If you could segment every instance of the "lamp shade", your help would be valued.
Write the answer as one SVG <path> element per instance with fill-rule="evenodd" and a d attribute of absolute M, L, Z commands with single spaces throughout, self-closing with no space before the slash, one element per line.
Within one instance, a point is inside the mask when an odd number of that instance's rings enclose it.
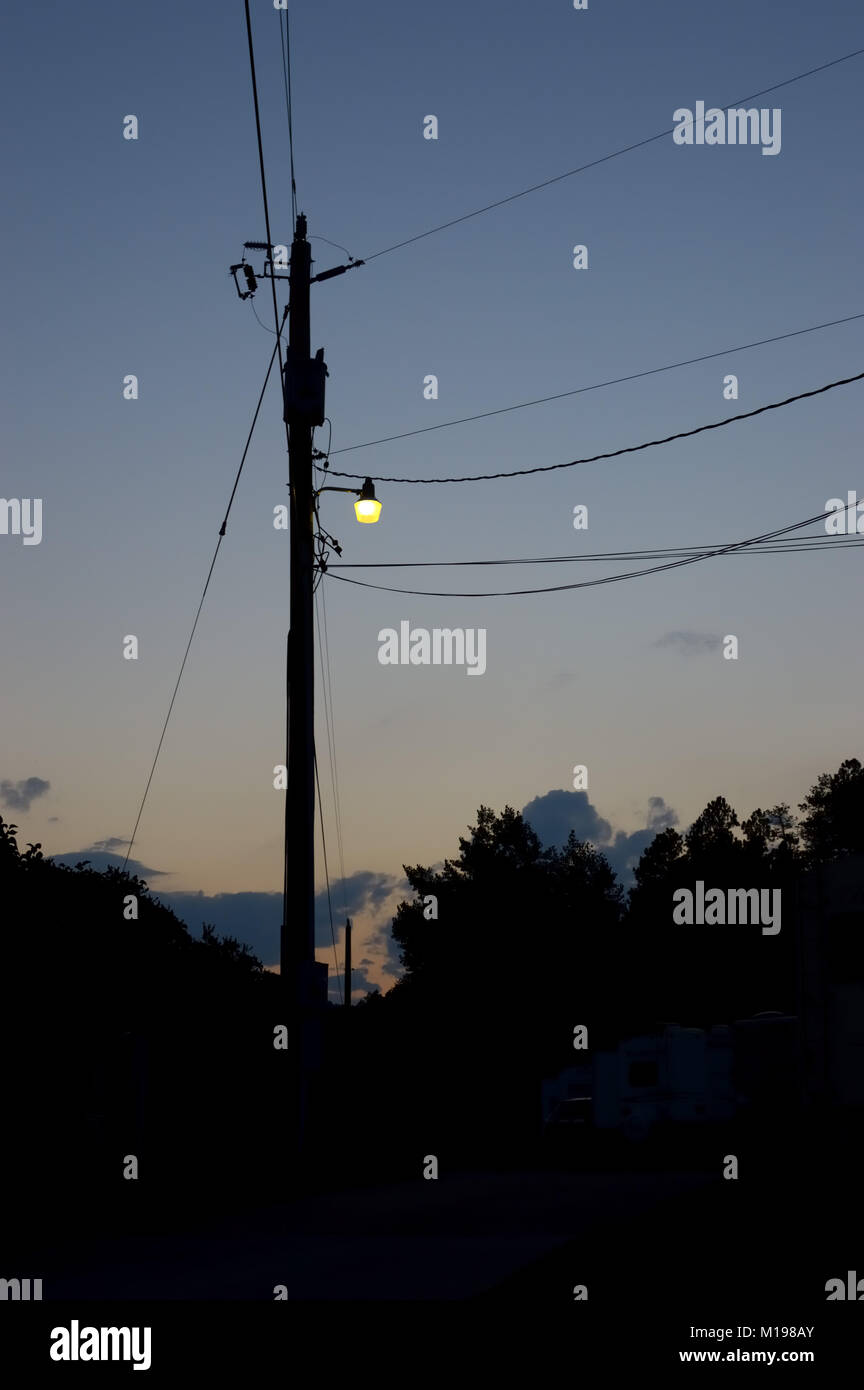
<path fill-rule="evenodd" d="M 367 478 L 357 500 L 354 505 L 357 521 L 363 523 L 374 523 L 378 521 L 382 508 L 382 503 L 376 498 L 374 486 L 370 478 Z"/>

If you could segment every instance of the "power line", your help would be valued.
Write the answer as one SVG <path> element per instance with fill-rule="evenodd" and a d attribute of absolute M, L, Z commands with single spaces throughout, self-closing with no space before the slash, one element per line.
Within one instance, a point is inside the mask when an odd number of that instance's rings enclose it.
<path fill-rule="evenodd" d="M 335 724 L 333 716 L 332 685 L 328 643 L 325 657 L 326 629 L 326 606 L 324 610 L 324 621 L 325 643 L 322 643 L 322 624 L 316 621 L 320 666 L 324 699 L 325 723 L 330 763 L 331 783 L 342 889 L 342 904 L 344 913 L 347 917 L 347 904 L 345 898 L 345 879 L 341 816 L 336 758 L 335 735 Z M 316 585 L 315 598 L 316 617 L 318 612 L 319 598 Z M 324 600 L 323 589 L 321 595 L 322 605 Z"/>
<path fill-rule="evenodd" d="M 255 309 L 253 300 L 250 298 L 248 302 L 257 321 L 263 329 L 272 335 L 275 335 L 275 330 L 271 329 L 265 324 L 263 322 Z"/>
<path fill-rule="evenodd" d="M 826 384 L 822 387 L 794 395 L 779 401 L 708 424 L 636 445 L 555 465 L 536 466 L 532 468 L 499 472 L 490 474 L 440 478 L 403 478 L 372 475 L 373 481 L 387 483 L 425 484 L 457 483 L 493 480 L 550 472 L 574 467 L 586 463 L 609 459 L 636 452 L 727 426 L 735 422 L 753 417 L 864 379 L 863 372 L 858 374 Z M 330 475 L 358 479 L 369 475 L 356 475 L 329 469 Z"/>
<path fill-rule="evenodd" d="M 325 475 L 329 466 L 329 462 L 332 446 L 332 421 L 329 416 L 325 416 L 325 422 L 329 427 L 327 450 L 318 452 L 317 457 L 324 457 L 324 467 L 319 469 L 317 462 L 315 460 L 316 455 L 313 454 L 313 459 L 314 465 L 319 472 Z M 317 426 L 313 428 L 313 443 L 314 441 L 314 430 Z"/>
<path fill-rule="evenodd" d="M 260 392 L 223 520 L 218 534 L 218 538 L 179 671 L 136 818 L 131 839 L 128 844 L 123 866 L 125 872 L 143 812 L 179 688 L 220 548 L 226 533 L 227 523 L 250 445 L 281 337 L 282 328 L 271 355 L 264 381 Z"/>
<path fill-rule="evenodd" d="M 324 669 L 326 673 L 326 681 L 327 695 L 325 701 L 325 711 L 329 703 L 329 721 L 331 732 L 332 759 L 331 764 L 336 820 L 337 840 L 340 859 L 340 869 L 343 888 L 343 909 L 347 917 L 347 902 L 344 896 L 345 875 L 341 807 L 341 797 L 338 774 L 338 767 L 332 669 L 329 647 L 326 608 L 326 591 L 322 589 L 321 596 L 322 621 L 324 641 Z"/>
<path fill-rule="evenodd" d="M 582 394 L 613 385 L 625 383 L 687 366 L 730 355 L 864 318 L 864 312 L 729 348 L 705 354 L 669 364 L 539 398 L 439 423 L 350 446 L 346 446 L 332 451 L 333 456 L 463 424 Z"/>
<path fill-rule="evenodd" d="M 313 752 L 316 787 L 317 787 L 320 824 L 327 896 L 331 938 L 333 950 L 335 971 L 338 977 L 338 960 L 333 919 L 332 906 L 324 824 L 317 756 L 317 752 Z M 344 996 L 340 990 L 340 999 L 344 1000 Z"/>
<path fill-rule="evenodd" d="M 687 557 L 648 568 L 576 583 L 515 591 L 469 592 L 435 591 L 416 591 L 375 584 L 328 572 L 329 577 L 338 581 L 373 589 L 414 596 L 422 596 L 472 598 L 484 598 L 560 592 L 598 586 L 646 576 L 677 568 L 773 539 L 837 514 L 830 509 L 822 513 L 782 528 L 713 550 L 709 550 Z"/>
<path fill-rule="evenodd" d="M 290 23 L 287 9 L 279 11 L 283 75 L 287 112 L 289 141 L 292 212 L 292 226 L 296 225 L 297 206 L 294 155 L 291 81 Z"/>
<path fill-rule="evenodd" d="M 268 253 L 272 251 L 273 241 L 271 230 L 259 106 L 249 1 L 245 0 L 245 12 L 258 151 Z M 278 352 L 280 373 L 280 389 L 284 381 L 284 370 L 281 347 L 281 334 L 279 327 L 275 280 L 271 274 L 270 278 L 274 318 L 277 330 L 276 348 Z M 288 867 L 289 857 L 288 834 L 288 819 L 286 815 L 283 862 L 283 914 L 288 897 Z M 286 669 L 286 706 L 290 711 L 290 640 L 287 646 Z M 296 517 L 295 491 L 291 486 L 289 495 L 290 499 L 292 530 L 293 536 Z M 286 420 L 285 424 L 286 440 L 290 449 L 290 431 Z M 286 747 L 288 742 L 288 732 L 286 728 Z M 286 926 L 283 919 L 282 930 Z"/>
<path fill-rule="evenodd" d="M 345 875 L 341 809 L 336 751 L 335 712 L 333 700 L 332 675 L 327 628 L 325 593 L 321 590 L 321 621 L 318 620 L 318 592 L 326 569 L 325 557 L 328 543 L 334 543 L 326 534 L 319 536 L 318 573 L 313 583 L 313 593 L 315 601 L 316 627 L 324 700 L 325 722 L 330 762 L 331 783 L 341 880 L 343 913 L 347 919 L 348 913 L 345 892 Z M 332 419 L 325 417 L 329 431 L 326 451 L 318 451 L 318 457 L 324 458 L 324 467 L 320 468 L 313 458 L 313 465 L 321 476 L 325 477 L 332 441 Z M 316 508 L 319 530 L 322 525 Z"/>
<path fill-rule="evenodd" d="M 340 244 L 318 234 L 309 234 L 307 237 L 308 240 L 321 240 L 339 250 L 344 252 L 350 262 L 355 260 L 348 249 Z"/>
<path fill-rule="evenodd" d="M 257 82 L 255 64 L 249 0 L 245 0 L 245 12 L 255 119 L 259 164 L 267 242 L 270 248 L 273 244 L 270 222 L 266 177 L 264 161 Z M 275 286 L 275 280 L 270 276 L 275 327 L 277 332 L 277 343 L 280 371 L 280 381 L 283 377 L 283 366 L 281 348 L 281 336 Z"/>
<path fill-rule="evenodd" d="M 655 142 L 674 132 L 674 126 L 563 173 L 545 180 L 504 198 L 497 200 L 465 214 L 442 223 L 363 258 L 366 263 L 446 229 L 476 217 L 547 187 L 577 175 L 627 153 Z M 742 98 L 726 103 L 724 110 L 733 108 L 838 65 L 864 53 L 864 47 L 847 54 Z"/>
<path fill-rule="evenodd" d="M 327 571 L 334 569 L 355 569 L 424 568 L 525 565 L 641 560 L 690 555 L 704 556 L 722 550 L 723 544 L 707 543 L 699 546 L 659 547 L 648 549 L 518 558 L 444 561 L 400 562 L 328 563 Z M 797 538 L 795 543 L 787 543 L 781 538 L 750 547 L 745 551 L 729 553 L 762 554 L 792 553 L 864 546 L 864 536 L 818 535 Z"/>

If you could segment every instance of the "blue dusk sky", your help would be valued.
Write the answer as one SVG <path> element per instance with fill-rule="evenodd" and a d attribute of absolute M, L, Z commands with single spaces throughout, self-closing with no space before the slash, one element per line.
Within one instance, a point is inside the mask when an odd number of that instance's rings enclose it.
<path fill-rule="evenodd" d="M 49 854 L 110 864 L 125 852 L 273 343 L 227 274 L 246 240 L 265 240 L 243 4 L 89 3 L 18 6 L 4 15 L 3 498 L 42 499 L 41 543 L 1 534 L 3 701 L 0 811 Z M 693 428 L 864 371 L 864 319 L 505 414 L 343 453 L 350 446 L 641 372 L 864 312 L 861 283 L 863 54 L 758 99 L 753 105 L 783 112 L 780 150 L 659 140 L 383 256 L 312 290 L 312 349 L 325 348 L 334 470 L 413 478 L 501 472 L 565 462 Z M 552 842 L 573 829 L 607 848 L 621 873 L 660 825 L 688 823 L 721 793 L 739 812 L 802 799 L 818 774 L 861 752 L 860 555 L 842 547 L 810 553 L 728 556 L 610 586 L 513 598 L 414 597 L 324 581 L 343 842 L 339 857 L 319 672 L 317 736 L 335 913 L 357 915 L 357 987 L 392 982 L 395 967 L 386 929 L 410 866 L 451 857 L 480 805 L 526 807 Z M 311 234 L 362 257 L 672 127 L 675 110 L 721 107 L 864 46 L 864 13 L 848 0 L 730 0 L 721 7 L 684 0 L 593 0 L 580 12 L 569 1 L 295 2 L 290 9 L 297 195 Z M 282 761 L 289 552 L 272 510 L 287 500 L 285 437 L 273 374 L 132 853 L 156 892 L 198 930 L 205 919 L 250 941 L 269 965 L 277 960 L 283 805 L 272 771 Z M 357 526 L 347 496 L 325 496 L 321 516 L 349 564 L 531 557 L 727 543 L 788 525 L 863 487 L 860 383 L 673 444 L 546 474 L 445 486 L 376 485 L 384 509 L 378 526 Z M 274 240 L 289 244 L 292 230 L 279 14 L 268 0 L 251 4 Z M 462 591 L 562 585 L 642 566 L 620 561 L 462 569 L 346 570 L 337 573 L 399 588 Z M 486 629 L 486 669 L 380 664 L 378 632 L 411 627 Z M 319 238 L 311 243 L 318 271 L 345 260 L 344 251 Z M 269 330 L 273 307 L 265 285 L 253 303 Z M 573 765 L 588 767 L 588 792 L 573 792 Z M 722 638 L 738 636 L 738 660 L 724 660 Z M 738 400 L 723 399 L 726 375 L 738 376 Z M 138 660 L 122 657 L 127 634 L 138 636 Z M 123 139 L 125 116 L 138 117 L 138 140 Z M 587 269 L 573 269 L 573 246 L 587 246 Z M 139 378 L 138 400 L 122 396 L 128 374 Z M 437 116 L 438 139 L 423 138 L 426 116 Z M 438 399 L 424 399 L 426 376 L 438 377 Z M 573 529 L 578 504 L 588 508 L 588 529 Z"/>

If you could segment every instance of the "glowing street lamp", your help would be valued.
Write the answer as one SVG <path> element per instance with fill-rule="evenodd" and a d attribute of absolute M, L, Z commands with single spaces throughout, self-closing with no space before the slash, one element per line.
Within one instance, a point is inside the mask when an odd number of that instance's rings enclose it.
<path fill-rule="evenodd" d="M 374 486 L 370 478 L 366 478 L 354 507 L 357 520 L 362 523 L 376 523 L 379 519 L 383 504 L 376 498 Z"/>
<path fill-rule="evenodd" d="M 371 478 L 366 478 L 362 489 L 355 489 L 339 487 L 325 486 L 315 490 L 314 496 L 317 504 L 317 499 L 320 494 L 326 491 L 346 493 L 357 496 L 357 500 L 354 504 L 355 512 L 358 522 L 369 524 L 378 522 L 382 508 L 382 503 L 376 498 L 374 486 Z"/>

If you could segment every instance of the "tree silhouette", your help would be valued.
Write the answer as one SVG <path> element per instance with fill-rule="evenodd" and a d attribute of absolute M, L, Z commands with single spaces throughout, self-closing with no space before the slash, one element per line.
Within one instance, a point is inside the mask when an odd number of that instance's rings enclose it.
<path fill-rule="evenodd" d="M 797 1005 L 795 904 L 802 876 L 815 866 L 864 852 L 864 768 L 855 758 L 819 777 L 795 815 L 785 802 L 740 818 L 724 796 L 712 798 L 684 834 L 665 828 L 645 847 L 626 898 L 600 848 L 571 836 L 561 848 L 546 848 L 519 812 L 481 805 L 455 856 L 438 866 L 404 866 L 413 896 L 399 905 L 392 926 L 404 973 L 393 989 L 349 1011 L 327 1010 L 320 1138 L 322 1161 L 340 1155 L 336 1180 L 344 1180 L 345 1135 L 349 1134 L 353 1174 L 366 1150 L 370 1172 L 416 1171 L 417 1155 L 446 1148 L 449 1160 L 511 1161 L 537 1131 L 541 1079 L 583 1059 L 572 1050 L 575 1025 L 587 1025 L 591 1051 L 666 1020 L 705 1027 L 772 1009 L 793 1013 Z M 16 1140 L 3 1148 L 1 1182 L 22 1195 L 18 1215 L 26 1224 L 47 1190 L 64 1218 L 77 1211 L 92 1224 L 94 1203 L 112 1220 L 136 1201 L 120 1177 L 122 1154 L 136 1153 L 146 1169 L 151 1202 L 186 1213 L 194 1197 L 215 1202 L 273 1190 L 281 1178 L 287 1108 L 284 1058 L 273 1047 L 273 1026 L 286 1022 L 279 982 L 238 939 L 222 939 L 205 923 L 199 940 L 132 874 L 53 864 L 36 843 L 19 850 L 16 826 L 0 819 L 0 893 L 5 919 L 0 941 L 0 1014 L 5 1034 L 7 1127 Z M 777 937 L 765 937 L 757 926 L 681 927 L 672 921 L 673 893 L 702 880 L 707 888 L 780 889 L 784 927 Z"/>
<path fill-rule="evenodd" d="M 266 1181 L 267 1155 L 277 1148 L 266 1118 L 274 1113 L 268 1098 L 280 1084 L 279 1060 L 272 1046 L 272 1026 L 283 1020 L 277 982 L 243 944 L 218 938 L 208 926 L 197 941 L 170 910 L 151 896 L 144 882 L 113 867 L 99 874 L 83 862 L 72 869 L 45 859 L 38 844 L 19 851 L 16 827 L 0 818 L 0 897 L 5 911 L 0 954 L 7 1121 L 15 1140 L 3 1148 L 3 1187 L 21 1197 L 13 1217 L 34 1224 L 49 1191 L 52 1222 L 110 1220 L 116 1202 L 127 1217 L 142 1202 L 150 1214 L 179 1202 L 188 1209 L 218 1188 L 229 1203 L 247 1180 Z M 139 1185 L 122 1181 L 122 1158 L 134 1152 L 147 1179 Z M 137 919 L 125 911 L 129 898 L 137 905 Z"/>
<path fill-rule="evenodd" d="M 808 864 L 827 863 L 849 854 L 864 854 L 864 766 L 856 759 L 843 761 L 836 773 L 823 773 L 799 807 L 805 814 L 801 820 L 800 831 Z"/>

